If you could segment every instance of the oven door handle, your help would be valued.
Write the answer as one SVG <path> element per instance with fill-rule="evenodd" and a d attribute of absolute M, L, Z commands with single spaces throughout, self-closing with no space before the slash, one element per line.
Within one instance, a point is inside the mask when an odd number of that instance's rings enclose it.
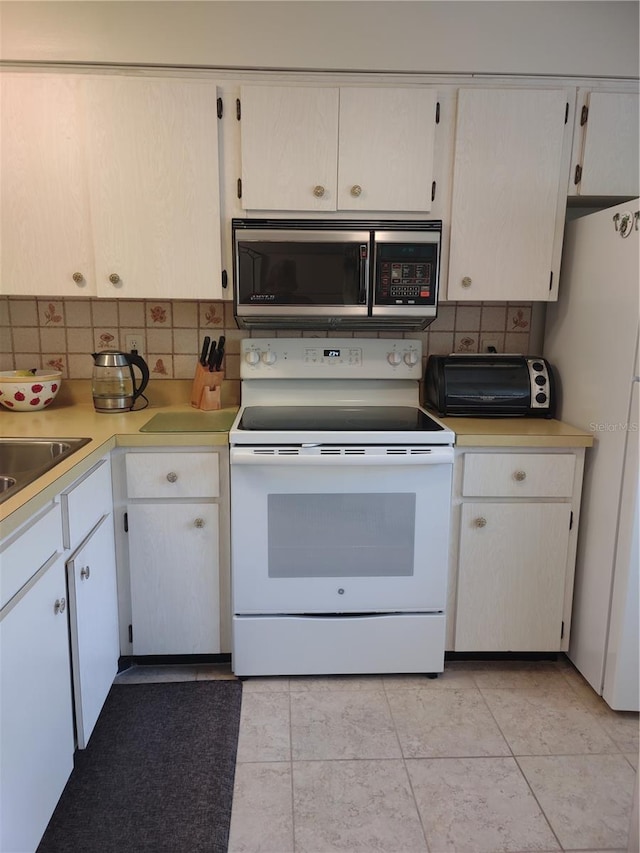
<path fill-rule="evenodd" d="M 317 447 L 294 447 L 290 448 L 282 447 L 270 448 L 232 447 L 230 453 L 231 464 L 239 465 L 282 466 L 355 466 L 364 467 L 447 464 L 453 464 L 454 452 L 452 446 L 431 448 L 392 448 L 388 449 L 376 448 L 374 452 L 355 452 L 348 448 L 329 449 Z"/>

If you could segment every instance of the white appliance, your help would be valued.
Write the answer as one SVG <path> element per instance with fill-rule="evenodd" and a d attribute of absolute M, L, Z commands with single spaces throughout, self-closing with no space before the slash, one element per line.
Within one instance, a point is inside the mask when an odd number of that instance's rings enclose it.
<path fill-rule="evenodd" d="M 237 675 L 409 672 L 439 673 L 444 667 L 445 615 L 454 433 L 419 407 L 419 385 L 422 373 L 421 342 L 410 340 L 299 338 L 242 341 L 242 405 L 230 432 L 232 532 L 233 667 Z"/>
<path fill-rule="evenodd" d="M 591 685 L 616 710 L 639 710 L 639 669 L 638 434 L 639 412 L 638 391 L 639 267 L 639 199 L 582 217 L 567 224 L 558 304 L 548 306 L 544 354 L 556 366 L 559 378 L 558 417 L 593 433 L 595 446 L 587 451 L 579 536 L 569 657 Z"/>

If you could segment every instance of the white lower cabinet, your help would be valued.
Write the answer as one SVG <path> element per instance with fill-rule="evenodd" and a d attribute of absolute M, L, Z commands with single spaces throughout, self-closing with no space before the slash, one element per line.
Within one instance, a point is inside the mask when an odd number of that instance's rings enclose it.
<path fill-rule="evenodd" d="M 229 617 L 228 520 L 228 452 L 226 447 L 213 450 L 183 451 L 174 449 L 126 452 L 124 464 L 126 483 L 126 557 L 130 595 L 130 653 L 136 656 L 214 654 L 226 651 Z"/>
<path fill-rule="evenodd" d="M 504 652 L 519 651 L 546 652 L 566 650 L 568 642 L 584 450 L 577 448 L 558 451 L 484 451 L 480 449 L 457 450 L 454 478 L 454 515 L 450 593 L 454 598 L 455 621 L 448 638 L 456 652 Z"/>
<path fill-rule="evenodd" d="M 58 556 L 43 566 L 30 582 L 0 611 L 0 820 L 0 850 L 4 853 L 27 853 L 36 849 L 73 767 L 74 740 L 64 559 Z"/>
<path fill-rule="evenodd" d="M 104 458 L 61 494 L 64 545 L 71 553 L 67 558 L 71 652 L 77 744 L 82 750 L 86 746 L 118 669 L 119 649 L 117 579 L 113 522 L 113 502 L 110 459 Z"/>
<path fill-rule="evenodd" d="M 212 503 L 155 505 L 141 504 L 129 506 L 129 548 L 131 571 L 132 635 L 134 655 L 188 654 L 207 654 L 220 652 L 219 612 L 218 507 Z"/>
<path fill-rule="evenodd" d="M 87 539 L 67 562 L 67 574 L 71 620 L 70 624 L 77 740 L 79 748 L 85 748 L 117 672 L 119 655 L 118 608 L 114 544 L 113 515 L 109 513 L 103 517 Z"/>

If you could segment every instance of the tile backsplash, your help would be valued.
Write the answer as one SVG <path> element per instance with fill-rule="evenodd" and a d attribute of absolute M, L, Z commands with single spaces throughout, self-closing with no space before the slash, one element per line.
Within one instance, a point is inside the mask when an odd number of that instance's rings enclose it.
<path fill-rule="evenodd" d="M 223 334 L 227 338 L 225 368 L 227 379 L 239 379 L 239 340 L 244 337 L 300 336 L 327 337 L 327 332 L 252 332 L 238 330 L 235 322 L 231 303 L 219 301 L 203 302 L 190 301 L 114 300 L 69 298 L 1 297 L 0 302 L 0 369 L 50 368 L 62 371 L 65 378 L 82 379 L 91 377 L 93 363 L 91 353 L 106 349 L 125 349 L 128 335 L 135 335 L 142 344 L 140 349 L 149 366 L 152 379 L 189 379 L 193 377 L 195 362 L 205 335 L 216 338 Z M 529 352 L 532 317 L 532 303 L 444 303 L 439 304 L 437 319 L 423 332 L 404 335 L 423 341 L 423 356 L 456 352 L 479 352 L 487 342 L 495 343 L 498 352 Z M 347 337 L 400 337 L 393 333 L 341 333 Z"/>

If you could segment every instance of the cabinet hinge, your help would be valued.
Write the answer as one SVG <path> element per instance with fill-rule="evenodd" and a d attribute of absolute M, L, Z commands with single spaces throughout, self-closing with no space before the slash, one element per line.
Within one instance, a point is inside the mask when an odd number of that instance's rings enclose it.
<path fill-rule="evenodd" d="M 563 639 L 564 635 L 564 621 L 562 621 L 561 624 L 561 635 L 560 639 Z"/>
<path fill-rule="evenodd" d="M 569 529 L 571 530 L 573 526 L 573 523 L 574 515 L 572 510 L 570 514 L 570 518 Z"/>
<path fill-rule="evenodd" d="M 439 124 L 440 120 L 440 102 L 437 102 L 436 105 L 436 119 L 435 117 L 436 124 Z"/>
<path fill-rule="evenodd" d="M 576 185 L 581 182 L 582 171 L 582 167 L 578 164 L 577 163 L 575 170 L 574 180 L 574 184 Z"/>
<path fill-rule="evenodd" d="M 436 193 L 436 181 L 432 181 L 432 185 L 431 199 L 432 203 L 435 199 Z"/>
<path fill-rule="evenodd" d="M 132 624 L 129 624 L 128 629 L 128 638 L 130 643 L 134 642 L 133 641 L 133 637 Z"/>
<path fill-rule="evenodd" d="M 217 116 L 220 120 L 223 116 L 223 101 L 221 97 L 217 97 Z"/>
<path fill-rule="evenodd" d="M 564 122 L 566 125 L 568 121 L 569 111 L 569 104 L 567 101 L 565 109 L 565 117 Z"/>
<path fill-rule="evenodd" d="M 236 117 L 238 121 L 241 120 L 241 103 L 240 99 L 236 99 Z"/>
<path fill-rule="evenodd" d="M 126 512 L 125 511 L 123 519 L 124 527 L 124 531 L 126 534 L 129 530 L 128 521 L 128 513 Z"/>
<path fill-rule="evenodd" d="M 226 270 L 222 270 L 222 288 L 225 289 L 228 287 L 228 277 L 227 272 Z"/>
<path fill-rule="evenodd" d="M 552 290 L 553 282 L 553 271 L 551 271 L 550 276 L 550 281 L 549 288 L 550 292 Z"/>
<path fill-rule="evenodd" d="M 238 199 L 242 199 L 242 179 L 238 177 L 237 184 L 237 195 Z"/>
<path fill-rule="evenodd" d="M 589 109 L 585 104 L 582 108 L 581 113 L 580 123 L 582 127 L 587 122 Z"/>

